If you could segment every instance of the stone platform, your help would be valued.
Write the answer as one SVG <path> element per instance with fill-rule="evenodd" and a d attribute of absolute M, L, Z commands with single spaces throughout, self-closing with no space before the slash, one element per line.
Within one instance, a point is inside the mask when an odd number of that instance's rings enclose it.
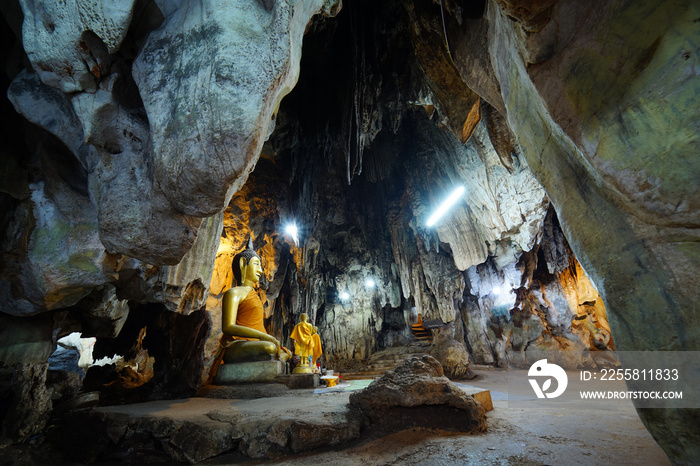
<path fill-rule="evenodd" d="M 65 434 L 62 444 L 70 458 L 83 462 L 117 461 L 128 458 L 130 463 L 139 462 L 144 463 L 170 461 L 195 463 L 227 453 L 239 455 L 241 462 L 251 458 L 270 459 L 329 446 L 337 446 L 360 437 L 367 424 L 367 419 L 348 404 L 350 394 L 367 385 L 351 381 L 332 388 L 292 389 L 281 383 L 247 384 L 203 387 L 194 398 L 179 400 L 167 400 L 119 406 L 101 407 L 67 413 L 62 430 Z"/>
<path fill-rule="evenodd" d="M 314 394 L 314 389 L 291 390 L 282 384 L 246 384 L 237 386 L 212 386 L 201 392 L 209 397 L 197 397 L 180 400 L 159 401 L 119 406 L 102 407 L 67 413 L 62 431 L 67 433 L 62 443 L 70 458 L 83 462 L 117 461 L 127 457 L 130 463 L 144 463 L 170 461 L 195 463 L 226 453 L 237 452 L 243 458 L 274 458 L 327 446 L 335 446 L 359 437 L 363 423 L 363 415 L 349 408 L 348 399 L 350 392 Z"/>
<path fill-rule="evenodd" d="M 210 386 L 200 390 L 201 396 L 184 400 L 150 402 L 138 405 L 96 408 L 71 412 L 65 421 L 56 421 L 48 435 L 63 434 L 62 443 L 16 444 L 0 449 L 0 463 L 30 465 L 61 464 L 70 465 L 83 464 L 93 457 L 101 464 L 199 462 L 203 464 L 262 464 L 263 460 L 253 460 L 243 455 L 268 455 L 274 464 L 506 464 L 608 464 L 631 458 L 642 458 L 645 464 L 670 465 L 668 459 L 641 422 L 631 401 L 604 410 L 587 406 L 563 410 L 557 404 L 513 409 L 509 406 L 509 377 L 528 378 L 527 371 L 507 371 L 491 368 L 475 368 L 478 378 L 457 385 L 467 393 L 490 391 L 494 408 L 488 415 L 488 432 L 480 434 L 461 434 L 430 429 L 408 429 L 386 435 L 373 436 L 363 424 L 359 439 L 342 443 L 338 430 L 358 423 L 346 410 L 350 393 L 368 385 L 370 381 L 355 381 L 326 389 L 291 390 L 283 384 L 250 384 L 235 386 Z M 315 450 L 286 456 L 293 448 L 309 448 L 323 435 L 328 440 Z M 217 395 L 227 399 L 206 399 Z M 299 425 L 311 419 L 310 426 Z M 323 417 L 330 417 L 331 422 L 325 423 Z"/>
<path fill-rule="evenodd" d="M 274 382 L 277 376 L 284 374 L 284 363 L 278 360 L 263 361 L 246 362 L 223 364 L 219 366 L 215 379 L 215 383 L 220 384 L 255 383 L 270 382 Z"/>
<path fill-rule="evenodd" d="M 229 385 L 221 387 L 205 387 L 195 398 L 78 410 L 67 413 L 62 431 L 65 437 L 61 443 L 75 459 L 86 462 L 111 461 L 128 457 L 129 462 L 180 461 L 194 463 L 230 452 L 250 458 L 273 458 L 341 444 L 360 437 L 363 432 L 388 433 L 412 427 L 440 428 L 465 433 L 486 431 L 485 411 L 491 407 L 488 390 L 479 397 L 489 396 L 488 403 L 477 402 L 468 389 L 462 388 L 445 377 L 440 362 L 429 356 L 409 359 L 402 365 L 369 384 L 359 380 L 346 382 L 326 389 L 317 389 L 319 378 L 317 374 L 290 375 L 282 377 L 286 383 Z"/>

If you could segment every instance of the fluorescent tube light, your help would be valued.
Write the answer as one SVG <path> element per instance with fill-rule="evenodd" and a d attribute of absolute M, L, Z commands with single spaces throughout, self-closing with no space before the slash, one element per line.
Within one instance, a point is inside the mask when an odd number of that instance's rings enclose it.
<path fill-rule="evenodd" d="M 458 201 L 464 192 L 465 188 L 462 186 L 458 186 L 450 195 L 438 208 L 428 220 L 427 222 L 427 226 L 431 226 L 437 222 L 449 209 L 453 205 Z"/>

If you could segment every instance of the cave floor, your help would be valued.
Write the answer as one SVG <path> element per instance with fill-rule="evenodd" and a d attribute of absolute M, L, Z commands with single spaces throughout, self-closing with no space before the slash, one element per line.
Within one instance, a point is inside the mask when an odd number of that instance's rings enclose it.
<path fill-rule="evenodd" d="M 261 461 L 247 460 L 235 455 L 224 455 L 201 462 L 210 465 L 231 463 L 289 465 L 305 464 L 420 465 L 488 464 L 493 465 L 541 465 L 564 464 L 591 465 L 607 464 L 664 465 L 670 464 L 665 454 L 644 427 L 631 402 L 601 409 L 581 408 L 511 408 L 507 402 L 508 384 L 506 371 L 486 368 L 472 370 L 478 377 L 465 383 L 471 386 L 490 390 L 494 407 L 487 415 L 488 431 L 482 434 L 466 434 L 428 429 L 409 429 L 387 435 L 364 438 L 336 447 L 330 447 L 281 459 Z M 347 397 L 343 395 L 334 398 L 340 403 L 346 403 Z M 308 406 L 313 410 L 313 401 Z"/>
<path fill-rule="evenodd" d="M 132 455 L 141 445 L 137 438 L 170 437 L 168 449 L 177 435 L 181 446 L 205 459 L 198 464 L 275 464 L 280 465 L 313 464 L 411 465 L 494 464 L 640 464 L 659 465 L 670 464 L 664 453 L 644 427 L 630 402 L 603 409 L 590 408 L 520 407 L 509 406 L 507 371 L 476 368 L 477 377 L 465 383 L 470 386 L 490 390 L 494 407 L 487 415 L 488 432 L 478 434 L 467 434 L 427 429 L 409 429 L 386 435 L 367 431 L 358 439 L 359 426 L 348 417 L 348 390 L 332 392 L 328 389 L 284 390 L 278 388 L 266 393 L 258 387 L 238 388 L 227 395 L 226 388 L 205 391 L 195 398 L 96 408 L 98 414 L 77 437 L 83 448 L 104 438 L 103 429 L 111 439 L 121 438 L 126 447 L 105 463 L 117 464 L 121 461 L 142 463 L 162 462 L 164 458 Z M 230 445 L 231 430 L 266 432 L 259 440 L 247 442 L 247 456 L 275 440 L 275 432 L 283 432 L 290 425 L 307 426 L 307 432 L 298 433 L 298 438 L 306 441 L 314 436 L 320 447 L 312 451 L 270 460 L 254 460 L 239 453 L 222 453 L 235 450 L 235 445 Z M 22 458 L 21 464 L 43 464 L 29 458 L 21 447 L 8 458 L 11 449 L 0 449 L 0 459 Z M 181 434 L 173 433 L 172 425 L 178 426 Z M 91 460 L 105 464 L 104 456 Z M 353 386 L 362 386 L 363 382 L 355 381 Z M 193 462 L 191 458 L 179 461 Z M 142 432 L 135 432 L 138 425 Z"/>

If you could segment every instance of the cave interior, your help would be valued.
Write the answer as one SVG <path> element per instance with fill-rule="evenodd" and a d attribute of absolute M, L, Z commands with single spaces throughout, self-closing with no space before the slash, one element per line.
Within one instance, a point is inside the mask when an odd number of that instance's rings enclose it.
<path fill-rule="evenodd" d="M 560 353 L 572 368 L 591 367 L 596 354 L 618 351 L 698 351 L 697 299 L 700 292 L 698 118 L 699 11 L 693 1 L 604 2 L 493 0 L 364 0 L 291 2 L 251 1 L 225 7 L 202 2 L 74 2 L 18 0 L 2 4 L 2 150 L 0 282 L 0 410 L 3 450 L 53 444 L 57 429 L 74 401 L 91 399 L 99 407 L 191 398 L 206 387 L 222 334 L 222 304 L 225 292 L 234 286 L 232 260 L 251 240 L 264 268 L 257 292 L 263 304 L 265 329 L 285 347 L 295 348 L 291 333 L 303 312 L 317 329 L 323 346 L 322 369 L 360 377 L 381 355 L 430 355 L 451 381 L 479 380 L 480 374 L 527 369 L 541 352 Z M 673 464 L 691 464 L 700 458 L 697 407 L 670 410 L 637 409 L 639 419 Z M 441 219 L 429 227 L 426 221 L 453 189 L 465 190 Z M 158 449 L 135 461 L 163 458 L 194 462 L 205 458 Z M 239 448 L 245 457 L 275 457 L 248 446 Z M 104 445 L 82 458 L 107 459 Z M 102 421 L 92 410 L 83 429 Z M 297 452 L 292 441 L 274 454 Z M 293 223 L 299 231 L 296 239 L 286 228 Z"/>

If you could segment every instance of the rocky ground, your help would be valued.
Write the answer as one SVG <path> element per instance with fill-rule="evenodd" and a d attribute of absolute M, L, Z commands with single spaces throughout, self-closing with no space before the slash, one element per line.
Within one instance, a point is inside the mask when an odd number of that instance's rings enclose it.
<path fill-rule="evenodd" d="M 264 463 L 279 465 L 314 464 L 411 465 L 455 465 L 459 464 L 520 465 L 576 464 L 583 465 L 615 464 L 656 465 L 670 464 L 666 456 L 642 424 L 631 403 L 613 408 L 598 409 L 594 407 L 585 409 L 511 408 L 505 396 L 508 386 L 506 371 L 476 369 L 477 379 L 468 381 L 470 385 L 491 389 L 494 409 L 487 413 L 487 433 L 468 435 L 445 431 L 415 428 L 383 436 L 363 439 L 343 448 L 311 453 Z M 234 459 L 224 456 L 204 462 L 203 464 L 229 464 Z"/>
<path fill-rule="evenodd" d="M 388 464 L 423 464 L 438 465 L 461 464 L 648 464 L 661 465 L 669 463 L 663 452 L 643 426 L 631 404 L 602 409 L 595 406 L 575 409 L 515 407 L 507 401 L 508 380 L 505 371 L 476 369 L 477 379 L 469 381 L 470 385 L 491 389 L 494 410 L 487 413 L 487 433 L 466 434 L 433 429 L 413 428 L 386 435 L 370 431 L 359 439 L 297 455 L 263 460 L 253 460 L 238 453 L 222 455 L 203 461 L 199 464 L 269 464 L 288 465 L 310 463 L 381 465 Z M 345 409 L 349 392 L 317 394 L 307 390 L 299 396 L 289 392 L 267 399 L 249 400 L 248 404 L 255 404 L 258 418 L 293 417 L 295 413 L 304 418 L 318 410 L 331 412 Z M 47 464 L 82 464 L 62 459 L 60 452 L 45 444 L 11 446 L 0 449 L 0 464 L 26 465 Z M 174 410 L 192 420 L 195 416 L 194 410 L 182 408 L 219 403 L 221 399 L 190 399 L 170 403 Z M 148 404 L 132 405 L 127 408 L 135 420 L 154 408 Z M 122 459 L 131 462 L 135 459 L 127 455 Z M 322 418 L 330 417 L 321 413 Z"/>

